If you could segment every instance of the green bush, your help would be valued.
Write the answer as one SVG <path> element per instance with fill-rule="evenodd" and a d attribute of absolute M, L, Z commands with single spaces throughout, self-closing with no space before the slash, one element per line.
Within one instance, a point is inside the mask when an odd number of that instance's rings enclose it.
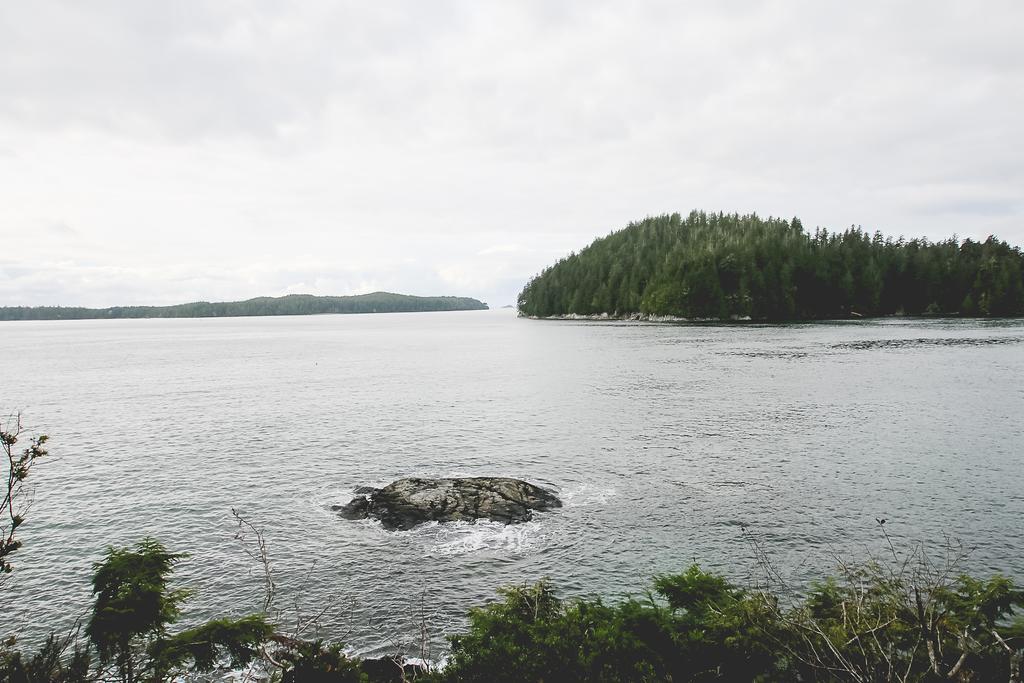
<path fill-rule="evenodd" d="M 451 661 L 435 681 L 517 681 L 691 681 L 1020 681 L 1021 658 L 1024 653 L 1024 627 L 1009 620 L 1024 603 L 1024 594 L 1003 576 L 980 580 L 931 567 L 920 557 L 913 570 L 899 570 L 873 563 L 856 567 L 842 567 L 840 575 L 813 586 L 806 596 L 784 606 L 780 594 L 766 588 L 743 590 L 694 566 L 683 574 L 658 577 L 646 601 L 628 600 L 612 607 L 599 600 L 559 600 L 548 583 L 502 589 L 503 601 L 471 611 L 468 632 L 451 638 Z"/>
<path fill-rule="evenodd" d="M 800 593 L 783 584 L 774 571 L 763 586 L 742 588 L 695 565 L 681 574 L 657 576 L 649 593 L 610 605 L 599 599 L 561 599 L 549 582 L 503 588 L 497 602 L 470 610 L 467 631 L 450 637 L 450 656 L 444 670 L 420 673 L 412 667 L 383 667 L 346 656 L 340 643 L 304 640 L 276 632 L 263 615 L 213 621 L 171 633 L 186 594 L 172 589 L 168 580 L 180 556 L 149 538 L 130 548 L 112 549 L 95 566 L 93 582 L 95 601 L 86 629 L 89 645 L 75 637 L 51 637 L 34 656 L 18 653 L 10 641 L 0 646 L 0 683 L 164 682 L 224 667 L 240 668 L 255 660 L 279 683 L 367 683 L 418 679 L 434 683 L 540 681 L 564 683 L 658 681 L 705 683 L 714 681 L 757 682 L 1006 681 L 1020 683 L 1024 643 L 1024 624 L 1013 616 L 1024 604 L 1024 594 L 1008 577 L 975 578 L 958 571 L 963 555 L 954 554 L 941 566 L 934 565 L 918 550 L 903 559 L 892 549 L 892 562 L 840 567 L 838 573 Z"/>
<path fill-rule="evenodd" d="M 168 552 L 158 541 L 145 538 L 133 548 L 109 549 L 104 560 L 94 565 L 93 590 L 96 597 L 86 631 L 99 656 L 100 672 L 124 683 L 139 681 L 165 681 L 184 671 L 209 672 L 224 660 L 236 667 L 246 664 L 259 655 L 259 648 L 273 634 L 273 627 L 261 616 L 252 615 L 238 620 L 218 619 L 171 635 L 167 629 L 180 617 L 180 605 L 188 595 L 183 591 L 169 589 L 168 581 L 174 567 L 185 555 Z"/>
<path fill-rule="evenodd" d="M 451 660 L 442 677 L 451 681 L 641 681 L 756 680 L 776 672 L 777 658 L 761 637 L 765 629 L 778 628 L 773 614 L 756 599 L 694 566 L 684 574 L 657 578 L 653 594 L 643 601 L 631 599 L 612 607 L 599 600 L 558 600 L 547 583 L 503 589 L 504 601 L 471 611 L 469 632 L 451 638 Z"/>
<path fill-rule="evenodd" d="M 91 659 L 88 650 L 83 648 L 74 638 L 63 639 L 51 634 L 37 653 L 24 660 L 22 653 L 12 650 L 13 642 L 0 646 L 0 683 L 81 683 L 88 680 Z"/>
<path fill-rule="evenodd" d="M 276 653 L 274 659 L 281 669 L 281 683 L 359 683 L 370 679 L 361 672 L 358 660 L 350 659 L 343 653 L 341 645 L 336 643 L 326 643 L 320 640 L 306 642 L 300 641 L 287 642 L 285 647 Z"/>

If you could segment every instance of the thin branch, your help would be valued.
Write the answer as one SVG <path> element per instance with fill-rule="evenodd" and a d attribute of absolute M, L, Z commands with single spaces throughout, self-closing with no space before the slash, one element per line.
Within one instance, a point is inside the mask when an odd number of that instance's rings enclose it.
<path fill-rule="evenodd" d="M 268 614 L 276 595 L 276 588 L 266 542 L 263 531 L 243 517 L 235 508 L 231 508 L 231 513 L 239 525 L 234 538 L 241 542 L 243 549 L 248 556 L 259 563 L 263 572 L 264 592 L 263 613 Z M 255 551 L 250 547 L 247 537 L 247 533 L 251 533 L 255 538 Z"/>

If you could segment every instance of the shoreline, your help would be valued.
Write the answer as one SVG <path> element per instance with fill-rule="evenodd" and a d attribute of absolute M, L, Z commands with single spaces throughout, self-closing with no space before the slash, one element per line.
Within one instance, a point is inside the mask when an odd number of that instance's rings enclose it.
<path fill-rule="evenodd" d="M 993 317 L 966 316 L 955 313 L 936 315 L 923 315 L 891 314 L 871 316 L 854 313 L 846 317 L 826 318 L 800 318 L 788 319 L 754 318 L 747 316 L 733 316 L 729 318 L 690 318 L 678 316 L 636 313 L 622 314 L 610 314 L 606 312 L 598 314 L 580 314 L 574 313 L 545 316 L 527 315 L 518 312 L 516 317 L 533 320 L 594 321 L 625 322 L 673 323 L 688 323 L 697 324 L 720 323 L 726 324 L 739 323 L 770 324 L 782 324 L 897 319 L 920 320 L 1017 320 L 1022 316 L 1007 316 Z"/>

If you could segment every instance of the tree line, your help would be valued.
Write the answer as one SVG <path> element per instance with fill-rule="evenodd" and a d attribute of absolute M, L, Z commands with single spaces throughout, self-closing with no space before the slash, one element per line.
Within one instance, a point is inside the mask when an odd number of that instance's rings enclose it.
<path fill-rule="evenodd" d="M 146 318 L 187 318 L 335 314 L 484 310 L 488 308 L 486 304 L 473 298 L 448 296 L 424 297 L 382 292 L 349 296 L 290 295 L 279 297 L 261 297 L 235 302 L 197 302 L 167 306 L 118 306 L 98 309 L 79 307 L 44 306 L 38 307 L 0 307 L 0 321 L 13 320 L 56 320 Z"/>
<path fill-rule="evenodd" d="M 517 298 L 521 315 L 542 317 L 566 315 L 669 316 L 696 319 L 751 319 L 772 321 L 894 315 L 948 315 L 996 317 L 1024 315 L 1024 252 L 991 236 L 983 242 L 953 237 L 939 242 L 887 238 L 854 226 L 840 233 L 818 228 L 811 235 L 798 220 L 694 211 L 684 219 L 679 213 L 648 218 L 631 224 L 558 261 L 530 280 Z"/>

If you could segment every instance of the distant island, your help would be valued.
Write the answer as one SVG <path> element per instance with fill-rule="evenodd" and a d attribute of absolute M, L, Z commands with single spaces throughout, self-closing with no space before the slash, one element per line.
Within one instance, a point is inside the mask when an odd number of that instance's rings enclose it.
<path fill-rule="evenodd" d="M 62 307 L 58 306 L 24 307 L 0 307 L 0 321 L 29 320 L 121 319 L 128 318 L 187 318 L 337 314 L 487 310 L 487 304 L 473 298 L 448 296 L 424 297 L 381 292 L 351 296 L 290 295 L 279 297 L 262 297 L 234 302 L 198 302 L 165 306 L 119 306 L 107 308 Z"/>
<path fill-rule="evenodd" d="M 733 214 L 694 212 L 684 219 L 678 213 L 649 218 L 612 233 L 545 269 L 528 283 L 518 297 L 519 314 L 526 316 L 777 321 L 895 315 L 931 315 L 1004 317 L 1024 315 L 1024 253 L 991 236 L 983 242 L 952 238 L 939 242 L 885 238 L 854 227 L 843 232 L 805 231 L 798 218 L 788 220 Z"/>

